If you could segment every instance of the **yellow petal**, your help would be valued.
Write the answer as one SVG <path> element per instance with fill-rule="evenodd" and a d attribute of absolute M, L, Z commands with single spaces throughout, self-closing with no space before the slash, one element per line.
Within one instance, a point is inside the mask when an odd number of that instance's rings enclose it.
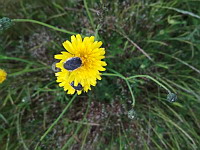
<path fill-rule="evenodd" d="M 67 41 L 66 40 L 63 44 L 64 47 L 69 53 L 74 54 L 74 49 L 71 42 Z"/>
<path fill-rule="evenodd" d="M 83 41 L 83 43 L 87 45 L 87 43 L 88 45 L 90 41 L 89 37 L 85 37 Z"/>
<path fill-rule="evenodd" d="M 78 93 L 76 94 L 80 95 L 82 92 L 82 90 L 80 90 L 76 92 Z"/>
<path fill-rule="evenodd" d="M 53 56 L 55 57 L 53 58 L 58 59 L 63 59 L 64 56 L 62 54 L 58 54 Z"/>
<path fill-rule="evenodd" d="M 101 61 L 101 65 L 103 66 L 107 66 L 107 63 L 105 61 Z"/>
<path fill-rule="evenodd" d="M 98 70 L 101 71 L 105 71 L 106 69 L 102 67 L 99 67 Z"/>
<path fill-rule="evenodd" d="M 62 68 L 63 67 L 63 63 L 56 63 L 56 67 L 58 68 Z"/>
<path fill-rule="evenodd" d="M 76 37 L 78 44 L 82 43 L 82 38 L 80 34 L 77 34 Z"/>
<path fill-rule="evenodd" d="M 95 37 L 93 36 L 92 36 L 88 39 L 90 39 L 90 42 L 94 42 Z"/>

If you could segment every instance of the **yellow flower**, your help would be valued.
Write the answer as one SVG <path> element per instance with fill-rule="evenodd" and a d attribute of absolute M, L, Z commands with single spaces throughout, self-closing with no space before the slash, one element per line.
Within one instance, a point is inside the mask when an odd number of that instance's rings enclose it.
<path fill-rule="evenodd" d="M 83 40 L 79 33 L 78 35 L 74 36 L 75 35 L 71 36 L 71 42 L 67 40 L 63 44 L 64 47 L 67 51 L 60 52 L 63 54 L 59 54 L 55 55 L 55 58 L 60 60 L 61 61 L 56 64 L 56 67 L 60 68 L 61 71 L 56 73 L 57 78 L 57 82 L 60 82 L 59 86 L 64 88 L 65 92 L 66 90 L 68 94 L 73 94 L 77 91 L 78 95 L 79 93 L 80 95 L 82 91 L 88 92 L 86 91 L 91 90 L 91 85 L 95 86 L 97 82 L 97 79 L 101 81 L 101 75 L 100 71 L 104 71 L 106 70 L 103 66 L 107 66 L 106 62 L 102 61 L 101 59 L 105 58 L 104 53 L 105 55 L 105 50 L 104 48 L 100 48 L 102 44 L 102 42 L 94 41 L 94 36 L 89 37 L 85 37 Z"/>
<path fill-rule="evenodd" d="M 7 73 L 2 69 L 0 69 L 0 83 L 1 83 L 6 79 Z"/>

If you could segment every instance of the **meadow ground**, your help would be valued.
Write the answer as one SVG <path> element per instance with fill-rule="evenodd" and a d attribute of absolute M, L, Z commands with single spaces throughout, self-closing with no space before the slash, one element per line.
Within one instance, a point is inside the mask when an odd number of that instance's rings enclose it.
<path fill-rule="evenodd" d="M 39 0 L 0 0 L 0 18 L 5 17 L 12 19 L 13 25 L 6 30 L 0 27 L 0 68 L 5 70 L 8 74 L 7 79 L 0 86 L 0 150 L 62 150 L 66 149 L 97 150 L 133 149 L 186 150 L 195 150 L 200 149 L 200 50 L 200 0 L 112 0 L 108 1 L 100 0 L 55 0 L 51 1 Z M 87 93 L 77 96 L 69 95 L 57 84 L 52 65 L 56 61 L 53 56 L 63 50 L 62 43 L 76 33 L 86 36 L 96 35 L 99 40 L 103 41 L 103 45 L 106 49 L 106 55 L 107 69 L 101 81 Z M 174 102 L 170 102 L 166 88 L 177 95 L 178 99 Z M 131 107 L 135 96 L 135 107 Z"/>

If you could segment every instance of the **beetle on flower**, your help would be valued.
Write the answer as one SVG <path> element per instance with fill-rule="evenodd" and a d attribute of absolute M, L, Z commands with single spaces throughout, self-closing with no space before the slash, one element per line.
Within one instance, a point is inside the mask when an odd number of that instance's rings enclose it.
<path fill-rule="evenodd" d="M 107 70 L 103 67 L 107 65 L 105 61 L 102 61 L 103 58 L 105 58 L 105 50 L 104 48 L 100 48 L 103 42 L 99 41 L 94 41 L 95 37 L 94 36 L 82 38 L 80 34 L 79 34 L 75 36 L 71 36 L 71 42 L 67 40 L 63 44 L 64 48 L 68 51 L 64 51 L 59 54 L 55 55 L 55 58 L 60 60 L 61 61 L 56 64 L 56 67 L 60 68 L 61 71 L 56 73 L 57 78 L 57 82 L 59 82 L 59 86 L 64 88 L 65 92 L 66 90 L 68 94 L 73 94 L 77 91 L 78 95 L 82 93 L 82 91 L 88 92 L 88 90 L 91 90 L 91 85 L 95 86 L 97 82 L 97 79 L 101 81 L 101 72 L 99 71 L 103 71 Z"/>

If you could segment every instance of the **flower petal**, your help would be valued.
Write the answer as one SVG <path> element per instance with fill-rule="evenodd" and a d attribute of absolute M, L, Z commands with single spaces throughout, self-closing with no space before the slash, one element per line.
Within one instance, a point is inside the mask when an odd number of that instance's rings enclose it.
<path fill-rule="evenodd" d="M 66 40 L 63 44 L 64 47 L 69 53 L 74 54 L 74 48 L 71 42 L 67 41 Z"/>

